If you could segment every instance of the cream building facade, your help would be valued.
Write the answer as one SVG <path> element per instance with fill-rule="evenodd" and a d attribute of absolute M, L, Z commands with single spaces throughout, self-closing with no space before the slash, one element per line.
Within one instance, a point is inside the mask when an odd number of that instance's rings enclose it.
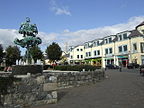
<path fill-rule="evenodd" d="M 71 47 L 69 51 L 69 55 L 68 60 L 69 64 L 89 64 L 106 68 L 104 67 L 108 64 L 112 64 L 120 66 L 120 65 L 125 67 L 130 63 L 136 63 L 141 65 L 144 64 L 144 22 L 142 22 L 142 23 L 137 26 L 136 26 L 134 30 L 126 31 L 121 32 L 114 35 L 107 36 L 103 38 L 96 39 L 88 42 L 86 42 L 82 45 L 77 46 L 75 47 Z"/>

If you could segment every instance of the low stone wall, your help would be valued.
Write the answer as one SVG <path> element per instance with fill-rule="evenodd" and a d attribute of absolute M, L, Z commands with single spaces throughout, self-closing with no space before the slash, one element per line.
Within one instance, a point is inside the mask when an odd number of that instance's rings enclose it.
<path fill-rule="evenodd" d="M 37 105 L 43 104 L 56 103 L 57 103 L 57 98 L 58 98 L 57 94 L 57 90 L 60 89 L 72 87 L 76 87 L 82 85 L 93 83 L 95 83 L 98 81 L 103 80 L 105 76 L 105 72 L 101 70 L 98 70 L 94 71 L 83 72 L 69 73 L 47 73 L 32 75 L 26 77 L 19 78 L 22 80 L 18 81 L 14 81 L 12 86 L 9 88 L 8 89 L 8 93 L 5 95 L 1 96 L 1 102 L 3 102 L 5 107 L 3 108 L 20 108 Z M 18 75 L 17 77 L 19 77 Z M 0 107 L 1 108 L 1 105 Z"/>
<path fill-rule="evenodd" d="M 3 102 L 5 107 L 3 108 L 21 108 L 31 106 L 43 104 L 56 103 L 57 103 L 57 84 L 56 80 L 49 80 L 51 76 L 47 75 L 33 75 L 33 76 L 26 78 L 22 78 L 21 81 L 14 82 L 13 86 L 10 89 L 9 87 L 8 94 L 4 96 L 3 97 Z"/>
<path fill-rule="evenodd" d="M 105 77 L 105 71 L 103 70 L 97 70 L 95 71 L 80 72 L 78 73 L 63 73 L 58 75 L 57 78 L 58 88 L 67 88 L 71 87 L 78 86 L 86 84 L 95 83 L 98 81 L 103 80 Z"/>

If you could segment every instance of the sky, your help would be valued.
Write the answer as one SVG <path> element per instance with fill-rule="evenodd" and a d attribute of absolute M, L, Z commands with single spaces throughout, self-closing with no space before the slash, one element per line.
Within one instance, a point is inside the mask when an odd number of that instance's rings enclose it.
<path fill-rule="evenodd" d="M 14 45 L 13 41 L 16 38 L 22 38 L 22 35 L 18 33 L 19 28 L 22 22 L 26 22 L 25 21 L 26 16 L 31 18 L 31 24 L 36 23 L 39 31 L 38 37 L 42 38 L 43 43 L 40 46 L 44 52 L 45 48 L 53 42 L 57 42 L 61 46 L 64 51 L 65 49 L 65 45 L 72 46 L 83 44 L 85 42 L 89 41 L 106 36 L 115 34 L 122 31 L 135 29 L 135 26 L 144 21 L 144 0 L 0 0 L 0 42 L 5 48 L 9 45 Z"/>

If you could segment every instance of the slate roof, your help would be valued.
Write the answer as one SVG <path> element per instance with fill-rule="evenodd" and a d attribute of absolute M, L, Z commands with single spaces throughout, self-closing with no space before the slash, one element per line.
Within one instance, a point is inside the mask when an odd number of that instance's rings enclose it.
<path fill-rule="evenodd" d="M 129 36 L 129 37 L 133 37 L 142 36 L 142 34 L 137 30 L 132 30 L 130 35 Z"/>
<path fill-rule="evenodd" d="M 137 26 L 136 25 L 136 29 L 140 26 L 144 25 L 144 21 Z"/>

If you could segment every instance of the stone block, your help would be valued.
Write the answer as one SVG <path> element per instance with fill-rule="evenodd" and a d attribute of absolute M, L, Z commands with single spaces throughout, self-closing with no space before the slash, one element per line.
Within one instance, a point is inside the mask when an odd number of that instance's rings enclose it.
<path fill-rule="evenodd" d="M 41 84 L 45 82 L 45 77 L 43 76 L 39 76 L 36 78 L 37 84 Z"/>
<path fill-rule="evenodd" d="M 45 83 L 43 86 L 43 91 L 52 91 L 57 90 L 57 83 Z"/>

